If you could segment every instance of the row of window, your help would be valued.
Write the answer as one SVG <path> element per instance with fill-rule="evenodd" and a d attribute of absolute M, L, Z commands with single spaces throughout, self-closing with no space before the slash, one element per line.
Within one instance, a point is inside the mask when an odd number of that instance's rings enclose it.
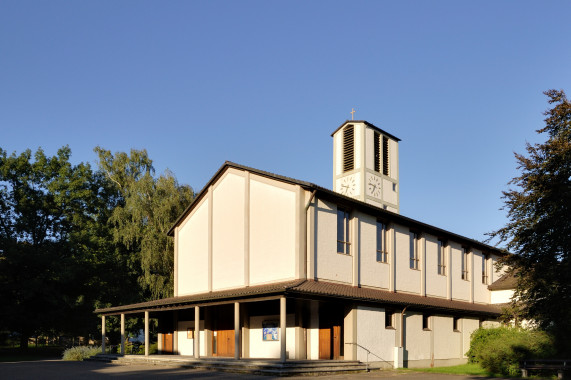
<path fill-rule="evenodd" d="M 348 211 L 338 207 L 337 214 L 337 252 L 348 255 L 351 255 L 350 224 L 350 215 Z M 385 223 L 381 221 L 376 221 L 376 261 L 383 263 L 389 263 L 389 256 L 387 240 L 387 227 Z M 410 245 L 410 269 L 419 270 L 420 256 L 420 234 L 417 232 L 411 232 Z M 437 273 L 443 276 L 447 276 L 446 257 L 446 241 L 439 239 L 438 242 Z M 469 281 L 469 249 L 466 247 L 462 247 L 461 270 L 461 279 Z M 482 284 L 488 284 L 488 278 L 489 256 L 485 255 L 482 261 Z"/>
<path fill-rule="evenodd" d="M 395 318 L 398 313 L 389 309 L 385 310 L 385 328 L 391 329 L 395 329 Z M 432 322 L 430 314 L 423 314 L 422 319 L 422 326 L 423 330 L 427 330 L 428 331 L 432 329 Z M 453 317 L 453 331 L 458 332 L 460 331 L 460 317 Z"/>

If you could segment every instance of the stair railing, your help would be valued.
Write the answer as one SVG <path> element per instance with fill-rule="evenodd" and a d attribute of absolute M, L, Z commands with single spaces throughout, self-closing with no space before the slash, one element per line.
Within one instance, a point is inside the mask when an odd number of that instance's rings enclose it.
<path fill-rule="evenodd" d="M 367 353 L 366 369 L 368 373 L 370 371 L 369 364 L 369 355 L 372 355 L 377 358 L 381 361 L 388 364 L 392 367 L 394 368 L 394 364 L 388 361 L 387 361 L 367 348 L 357 343 L 351 342 L 347 342 L 344 344 L 354 345 L 366 351 Z"/>

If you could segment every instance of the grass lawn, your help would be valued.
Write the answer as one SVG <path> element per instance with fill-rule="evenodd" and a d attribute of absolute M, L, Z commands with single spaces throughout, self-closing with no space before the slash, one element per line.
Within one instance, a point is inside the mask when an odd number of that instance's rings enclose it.
<path fill-rule="evenodd" d="M 32 361 L 34 360 L 57 359 L 61 359 L 64 348 L 60 347 L 29 347 L 27 351 L 22 351 L 18 348 L 0 348 L 0 362 Z"/>
<path fill-rule="evenodd" d="M 479 376 L 493 376 L 484 369 L 477 364 L 473 364 L 469 363 L 468 364 L 446 367 L 420 368 L 405 369 L 408 371 L 425 372 L 433 373 L 452 374 L 460 375 Z"/>

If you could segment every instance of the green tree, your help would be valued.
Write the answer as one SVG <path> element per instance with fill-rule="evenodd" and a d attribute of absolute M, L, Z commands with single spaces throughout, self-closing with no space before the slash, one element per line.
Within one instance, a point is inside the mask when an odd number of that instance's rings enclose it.
<path fill-rule="evenodd" d="M 570 350 L 571 323 L 571 271 L 570 261 L 571 241 L 571 105 L 563 91 L 551 90 L 545 92 L 554 108 L 545 111 L 545 126 L 536 132 L 546 135 L 547 139 L 543 144 L 526 145 L 527 155 L 515 154 L 520 174 L 509 182 L 516 187 L 502 193 L 509 221 L 505 226 L 490 235 L 499 238 L 513 254 L 504 257 L 499 264 L 507 264 L 509 273 L 517 277 L 517 285 L 513 304 L 522 317 L 536 322 L 540 328 L 554 331 L 560 343 Z"/>
<path fill-rule="evenodd" d="M 92 232 L 98 229 L 101 183 L 86 164 L 71 165 L 69 161 L 71 151 L 67 146 L 59 149 L 56 156 L 47 157 L 40 148 L 34 155 L 28 150 L 19 155 L 9 155 L 0 148 L 0 301 L 3 305 L 0 312 L 0 323 L 5 329 L 21 333 L 21 347 L 27 347 L 28 337 L 37 333 L 64 332 L 73 334 L 79 331 L 89 318 L 93 323 L 93 316 L 78 311 L 92 309 L 93 303 L 88 302 L 90 289 L 87 285 L 93 282 L 95 248 L 103 238 Z"/>
<path fill-rule="evenodd" d="M 169 170 L 158 177 L 154 177 L 155 172 L 152 163 L 145 150 L 131 150 L 129 155 L 123 152 L 114 153 L 96 146 L 95 150 L 99 158 L 98 164 L 101 171 L 113 185 L 119 200 L 109 219 L 114 229 L 114 241 L 123 245 L 130 253 L 129 264 L 131 269 L 138 272 L 139 283 L 146 299 L 156 299 L 173 295 L 173 284 L 174 248 L 173 241 L 165 235 L 183 211 L 192 201 L 194 195 L 191 186 L 179 185 L 174 175 Z"/>

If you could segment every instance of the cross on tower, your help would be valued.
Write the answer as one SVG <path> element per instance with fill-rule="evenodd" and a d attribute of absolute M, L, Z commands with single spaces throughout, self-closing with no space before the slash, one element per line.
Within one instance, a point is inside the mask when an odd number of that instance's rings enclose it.
<path fill-rule="evenodd" d="M 353 107 L 351 112 L 350 112 L 352 116 L 352 120 L 354 120 L 354 115 L 355 111 Z"/>

